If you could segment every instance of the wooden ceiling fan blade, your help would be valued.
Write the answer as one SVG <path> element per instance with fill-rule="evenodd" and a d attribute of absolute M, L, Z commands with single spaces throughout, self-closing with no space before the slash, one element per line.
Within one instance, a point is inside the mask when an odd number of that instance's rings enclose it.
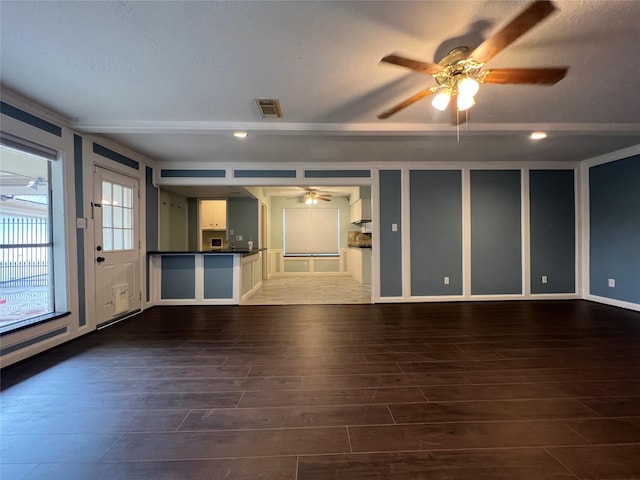
<path fill-rule="evenodd" d="M 470 56 L 477 62 L 484 63 L 488 61 L 556 10 L 556 6 L 551 1 L 545 0 L 540 0 L 532 3 L 518 15 L 507 25 L 494 35 L 484 41 L 481 45 L 476 48 Z"/>
<path fill-rule="evenodd" d="M 393 115 L 399 111 L 407 107 L 433 93 L 431 88 L 427 88 L 410 97 L 402 102 L 396 105 L 390 109 L 378 115 L 377 118 L 381 119 L 385 119 Z"/>
<path fill-rule="evenodd" d="M 395 54 L 384 56 L 384 58 L 380 61 L 405 67 L 418 72 L 429 74 L 433 74 L 438 72 L 443 69 L 440 65 L 416 60 Z"/>
<path fill-rule="evenodd" d="M 331 198 L 329 198 L 325 196 L 318 196 L 317 198 L 320 200 L 327 201 L 327 202 L 331 201 Z"/>
<path fill-rule="evenodd" d="M 568 71 L 568 67 L 555 67 L 551 68 L 499 68 L 489 70 L 484 83 L 505 84 L 540 84 L 551 85 L 556 83 L 563 79 Z"/>

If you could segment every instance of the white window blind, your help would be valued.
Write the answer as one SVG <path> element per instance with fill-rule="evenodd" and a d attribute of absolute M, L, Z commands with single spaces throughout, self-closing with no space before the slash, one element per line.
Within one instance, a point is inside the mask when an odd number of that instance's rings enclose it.
<path fill-rule="evenodd" d="M 335 208 L 286 208 L 283 213 L 284 235 L 284 255 L 339 255 L 339 209 Z"/>

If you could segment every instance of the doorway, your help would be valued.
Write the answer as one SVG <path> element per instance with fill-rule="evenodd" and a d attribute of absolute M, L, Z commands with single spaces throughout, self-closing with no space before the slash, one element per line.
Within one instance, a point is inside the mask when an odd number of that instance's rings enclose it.
<path fill-rule="evenodd" d="M 138 180 L 100 167 L 94 167 L 94 200 L 92 204 L 94 219 L 94 248 L 95 270 L 96 323 L 98 327 L 106 325 L 141 309 L 140 271 L 139 210 L 139 189 Z"/>

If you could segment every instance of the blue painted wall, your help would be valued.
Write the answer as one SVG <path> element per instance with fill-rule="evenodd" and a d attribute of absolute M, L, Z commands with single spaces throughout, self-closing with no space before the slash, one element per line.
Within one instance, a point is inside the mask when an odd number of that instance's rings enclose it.
<path fill-rule="evenodd" d="M 460 171 L 419 171 L 415 170 L 410 172 L 410 232 L 411 258 L 411 296 L 461 295 L 463 290 L 462 273 L 462 188 Z M 444 276 L 449 277 L 449 285 L 444 284 Z"/>
<path fill-rule="evenodd" d="M 145 190 L 146 194 L 145 203 L 146 229 L 146 243 L 147 251 L 158 251 L 159 231 L 159 215 L 158 211 L 159 201 L 159 189 L 153 185 L 153 171 L 151 167 L 145 167 Z"/>
<path fill-rule="evenodd" d="M 259 219 L 258 200 L 250 197 L 242 197 L 240 198 L 229 198 L 227 201 L 228 212 L 227 227 L 229 231 L 233 230 L 233 235 L 229 234 L 229 242 L 234 241 L 237 248 L 247 248 L 247 242 L 252 238 L 254 248 L 259 248 Z M 241 234 L 243 238 L 242 242 L 234 239 Z"/>
<path fill-rule="evenodd" d="M 531 275 L 531 292 L 535 294 L 550 293 L 575 293 L 575 195 L 573 170 L 534 170 L 529 172 L 530 196 L 530 253 Z M 542 283 L 542 275 L 547 276 L 547 284 Z"/>
<path fill-rule="evenodd" d="M 161 263 L 161 299 L 195 299 L 195 256 L 191 255 L 163 255 Z"/>
<path fill-rule="evenodd" d="M 200 242 L 198 228 L 198 198 L 187 198 L 187 217 L 188 239 L 188 250 L 200 250 Z"/>
<path fill-rule="evenodd" d="M 402 296 L 402 238 L 401 234 L 402 228 L 401 220 L 402 198 L 401 170 L 381 170 L 379 174 L 380 178 L 380 291 L 381 297 Z M 392 224 L 397 224 L 397 231 L 392 231 Z"/>
<path fill-rule="evenodd" d="M 590 294 L 632 303 L 640 304 L 640 154 L 629 158 L 589 168 L 590 249 Z M 608 287 L 608 279 L 615 279 L 615 288 Z"/>
<path fill-rule="evenodd" d="M 204 299 L 227 299 L 233 297 L 233 255 L 204 255 Z"/>
<path fill-rule="evenodd" d="M 471 291 L 472 295 L 500 294 L 522 294 L 521 204 L 521 172 L 517 170 L 472 170 L 471 175 Z"/>

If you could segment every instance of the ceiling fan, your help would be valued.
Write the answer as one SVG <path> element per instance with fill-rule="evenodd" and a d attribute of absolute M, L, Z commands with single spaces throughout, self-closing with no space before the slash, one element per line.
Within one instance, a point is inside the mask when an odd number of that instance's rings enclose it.
<path fill-rule="evenodd" d="M 478 90 L 480 84 L 488 83 L 501 84 L 532 84 L 553 85 L 565 77 L 569 67 L 523 68 L 500 68 L 483 70 L 484 64 L 556 10 L 556 6 L 549 0 L 539 0 L 533 2 L 497 33 L 485 40 L 472 52 L 465 46 L 454 48 L 437 64 L 420 61 L 395 54 L 386 56 L 380 61 L 405 67 L 415 71 L 431 75 L 436 80 L 436 85 L 425 89 L 378 115 L 378 119 L 386 119 L 423 98 L 436 93 L 431 104 L 437 109 L 443 111 L 449 107 L 453 125 L 459 125 L 467 121 L 467 110 L 475 104 L 474 97 Z"/>
<path fill-rule="evenodd" d="M 293 197 L 299 199 L 307 205 L 317 204 L 319 200 L 324 201 L 331 201 L 331 195 L 326 194 L 322 194 L 316 190 L 311 189 L 304 191 L 304 194 L 298 197 Z"/>

